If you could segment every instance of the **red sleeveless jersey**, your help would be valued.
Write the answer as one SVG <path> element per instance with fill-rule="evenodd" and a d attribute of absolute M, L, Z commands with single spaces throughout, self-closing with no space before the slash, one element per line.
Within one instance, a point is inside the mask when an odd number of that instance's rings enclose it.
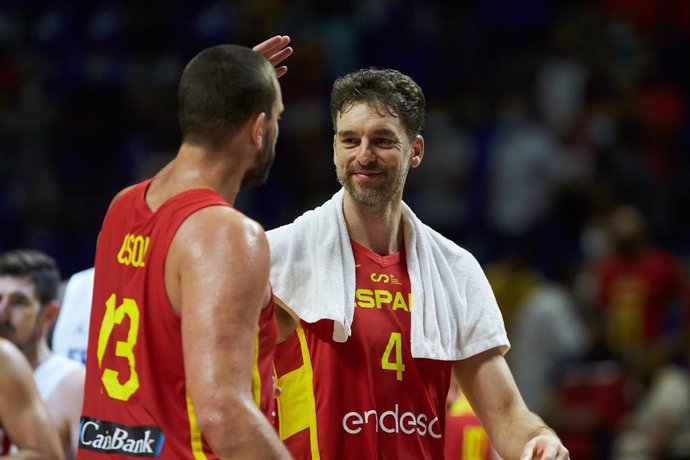
<path fill-rule="evenodd" d="M 97 244 L 94 286 L 86 366 L 85 392 L 80 431 L 78 458 L 86 460 L 107 458 L 156 457 L 167 459 L 216 459 L 198 429 L 193 407 L 186 391 L 180 320 L 169 303 L 164 282 L 164 265 L 171 241 L 179 227 L 192 213 L 209 206 L 231 206 L 212 190 L 198 189 L 185 191 L 168 199 L 154 214 L 145 203 L 145 194 L 151 179 L 133 187 L 114 202 L 105 217 Z M 273 411 L 272 361 L 277 330 L 272 300 L 261 313 L 255 350 L 254 399 L 268 417 Z"/>
<path fill-rule="evenodd" d="M 280 435 L 295 459 L 443 459 L 443 437 L 445 421 L 445 401 L 449 386 L 452 362 L 412 358 L 410 348 L 411 308 L 411 289 L 403 252 L 387 256 L 380 256 L 353 242 L 356 272 L 355 310 L 351 337 L 343 344 L 332 341 L 333 321 L 325 320 L 312 324 L 301 322 L 296 333 L 277 347 L 275 367 L 282 393 L 278 400 L 278 423 Z"/>

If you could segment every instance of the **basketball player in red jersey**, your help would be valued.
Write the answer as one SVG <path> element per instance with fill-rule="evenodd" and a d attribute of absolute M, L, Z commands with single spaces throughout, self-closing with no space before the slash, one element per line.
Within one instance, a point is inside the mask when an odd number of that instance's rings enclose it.
<path fill-rule="evenodd" d="M 179 118 L 183 142 L 175 158 L 153 178 L 124 190 L 115 197 L 105 217 L 97 245 L 84 400 L 78 459 L 153 457 L 164 459 L 268 459 L 289 458 L 269 421 L 273 401 L 272 357 L 277 329 L 268 277 L 269 265 L 268 247 L 263 228 L 231 207 L 240 188 L 264 183 L 273 160 L 283 99 L 276 77 L 287 69 L 272 67 L 290 54 L 289 37 L 275 37 L 260 46 L 259 53 L 240 46 L 224 45 L 205 49 L 189 62 L 182 75 L 179 91 Z"/>
<path fill-rule="evenodd" d="M 568 459 L 570 454 L 553 431 L 524 405 L 502 353 L 509 347 L 499 310 L 483 271 L 472 255 L 423 224 L 401 200 L 408 169 L 420 166 L 424 152 L 423 126 L 425 100 L 420 88 L 410 77 L 389 69 L 364 69 L 336 80 L 330 100 L 335 133 L 333 143 L 336 172 L 343 189 L 321 206 L 302 215 L 291 224 L 269 232 L 272 286 L 284 309 L 277 308 L 281 340 L 276 353 L 276 370 L 282 394 L 278 399 L 279 434 L 296 459 L 438 459 L 444 456 L 445 402 L 451 376 L 455 376 L 503 459 Z"/>
<path fill-rule="evenodd" d="M 42 401 L 34 383 L 30 366 L 20 351 L 6 339 L 0 337 L 0 458 L 6 459 L 21 458 L 63 459 L 63 452 L 61 444 L 50 414 Z M 10 445 L 14 445 L 16 452 L 10 454 Z"/>

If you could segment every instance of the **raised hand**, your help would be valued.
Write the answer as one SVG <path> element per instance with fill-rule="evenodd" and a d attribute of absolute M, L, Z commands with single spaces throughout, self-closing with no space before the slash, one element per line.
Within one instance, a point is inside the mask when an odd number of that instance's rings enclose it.
<path fill-rule="evenodd" d="M 293 48 L 288 46 L 290 42 L 290 37 L 286 35 L 277 35 L 253 47 L 253 50 L 267 58 L 275 68 L 276 74 L 278 78 L 284 75 L 288 70 L 287 66 L 279 66 L 279 64 L 289 57 L 293 52 Z"/>

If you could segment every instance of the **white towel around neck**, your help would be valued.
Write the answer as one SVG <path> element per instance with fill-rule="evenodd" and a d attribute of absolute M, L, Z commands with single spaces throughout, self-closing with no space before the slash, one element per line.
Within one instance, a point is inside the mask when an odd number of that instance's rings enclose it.
<path fill-rule="evenodd" d="M 468 252 L 421 222 L 403 201 L 402 210 L 405 251 L 412 292 L 411 349 L 412 357 L 451 361 L 463 359 L 494 347 L 500 347 L 504 353 L 509 347 L 502 317 L 489 283 L 476 259 Z M 342 189 L 321 206 L 306 212 L 292 223 L 267 232 L 271 253 L 271 282 L 274 293 L 304 321 L 312 323 L 325 319 L 334 320 L 333 341 L 345 342 L 352 333 L 356 278 L 353 252 L 342 208 L 344 190 Z"/>

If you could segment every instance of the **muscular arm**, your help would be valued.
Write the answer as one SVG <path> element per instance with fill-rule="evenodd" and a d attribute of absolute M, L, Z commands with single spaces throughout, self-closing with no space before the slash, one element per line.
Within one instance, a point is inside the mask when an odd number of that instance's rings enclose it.
<path fill-rule="evenodd" d="M 255 337 L 260 310 L 266 303 L 270 294 L 268 283 L 269 258 L 267 241 L 261 227 L 231 208 L 209 207 L 194 214 L 180 227 L 173 241 L 166 263 L 166 286 L 173 305 L 180 312 L 187 388 L 194 409 L 199 428 L 217 455 L 223 459 L 245 458 L 260 459 L 290 458 L 272 427 L 253 401 L 251 389 Z"/>
<path fill-rule="evenodd" d="M 466 359 L 455 362 L 453 368 L 454 374 L 498 452 L 504 460 L 518 459 L 522 460 L 541 459 L 569 459 L 568 453 L 554 432 L 546 426 L 542 419 L 528 409 L 524 403 L 504 358 L 498 349 L 492 349 Z"/>
<path fill-rule="evenodd" d="M 2 459 L 63 459 L 62 450 L 57 433 L 50 415 L 43 403 L 33 382 L 33 377 L 30 368 L 19 351 L 4 340 L 0 340 L 0 403 L 0 424 L 19 451 L 15 454 L 0 457 Z"/>

